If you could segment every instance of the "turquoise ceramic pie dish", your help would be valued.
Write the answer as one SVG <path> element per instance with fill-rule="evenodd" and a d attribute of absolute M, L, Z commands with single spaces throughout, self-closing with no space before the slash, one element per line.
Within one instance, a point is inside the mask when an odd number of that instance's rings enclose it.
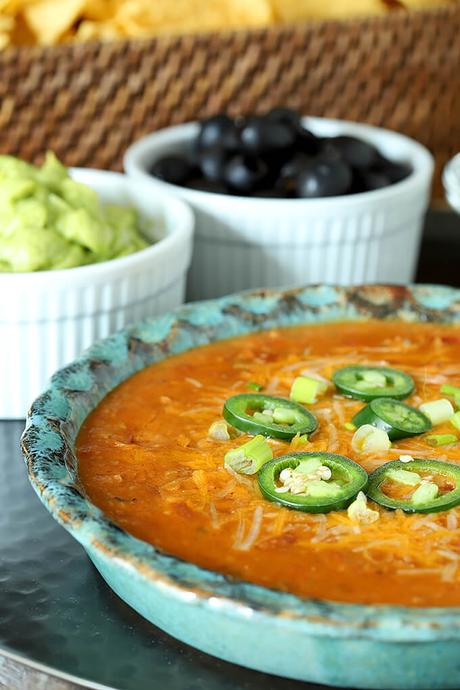
<path fill-rule="evenodd" d="M 79 485 L 74 443 L 84 418 L 111 389 L 140 369 L 173 354 L 220 339 L 275 326 L 338 320 L 378 318 L 452 323 L 460 321 L 460 291 L 438 286 L 391 287 L 367 286 L 352 288 L 316 286 L 286 291 L 257 291 L 185 306 L 165 315 L 136 324 L 93 346 L 82 357 L 53 376 L 50 388 L 33 404 L 22 441 L 31 483 L 52 516 L 80 542 L 111 589 L 143 616 L 177 638 L 215 656 L 248 667 L 291 678 L 346 687 L 423 690 L 460 688 L 460 608 L 414 608 L 341 604 L 320 600 L 305 599 L 229 578 L 169 556 L 122 531 L 88 501 Z"/>

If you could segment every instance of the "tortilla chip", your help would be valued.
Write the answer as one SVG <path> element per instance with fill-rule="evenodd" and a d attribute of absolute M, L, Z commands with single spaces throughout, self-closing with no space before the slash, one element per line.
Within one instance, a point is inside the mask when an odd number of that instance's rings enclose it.
<path fill-rule="evenodd" d="M 429 9 L 427 8 L 442 6 L 448 4 L 453 4 L 454 0 L 450 0 L 450 2 L 445 0 L 401 0 L 402 4 L 409 9 Z"/>
<path fill-rule="evenodd" d="M 0 0 L 0 13 L 9 14 L 13 16 L 20 12 L 23 8 L 35 0 Z"/>
<path fill-rule="evenodd" d="M 15 22 L 13 17 L 6 15 L 0 15 L 0 32 L 4 33 L 8 33 L 12 31 L 14 28 Z"/>
<path fill-rule="evenodd" d="M 168 33 L 180 33 L 249 27 L 264 26 L 272 22 L 273 18 L 272 10 L 268 0 L 216 0 L 166 0 L 160 2 L 146 2 L 146 0 L 127 0 L 120 4 L 115 19 L 116 23 L 126 31 L 137 34 Z"/>
<path fill-rule="evenodd" d="M 85 6 L 83 11 L 84 19 L 87 20 L 104 23 L 105 24 L 112 20 L 120 4 L 120 0 L 86 0 Z M 150 0 L 153 2 L 156 0 Z"/>
<path fill-rule="evenodd" d="M 271 0 L 275 15 L 278 20 L 284 22 L 293 22 L 312 19 L 340 19 L 363 16 L 369 16 L 381 14 L 387 12 L 384 3 L 380 0 L 322 0 L 322 3 L 315 0 Z"/>
<path fill-rule="evenodd" d="M 35 36 L 30 29 L 21 14 L 15 16 L 14 28 L 11 34 L 11 39 L 12 45 L 18 46 L 31 45 L 35 44 L 36 40 Z"/>
<path fill-rule="evenodd" d="M 24 18 L 27 24 L 36 37 L 39 44 L 46 45 L 53 44 L 57 42 L 61 36 L 69 30 L 79 17 L 86 3 L 86 0 L 41 0 L 31 4 L 24 8 L 23 12 Z"/>
<path fill-rule="evenodd" d="M 109 21 L 107 22 L 99 22 L 84 20 L 79 25 L 74 37 L 74 40 L 78 41 L 99 40 L 105 41 L 123 37 L 123 33 L 119 29 L 114 22 Z"/>
<path fill-rule="evenodd" d="M 13 17 L 6 15 L 0 15 L 0 50 L 4 49 L 12 43 L 12 32 L 14 29 L 15 22 Z"/>
<path fill-rule="evenodd" d="M 419 9 L 456 3 L 460 0 L 321 0 L 216 0 L 0 0 L 0 50 L 8 45 L 37 44 L 49 45 L 67 41 L 108 40 L 126 37 L 148 37 L 158 35 L 265 27 L 277 22 L 294 22 L 325 19 L 341 19 L 386 14 L 393 8 Z"/>

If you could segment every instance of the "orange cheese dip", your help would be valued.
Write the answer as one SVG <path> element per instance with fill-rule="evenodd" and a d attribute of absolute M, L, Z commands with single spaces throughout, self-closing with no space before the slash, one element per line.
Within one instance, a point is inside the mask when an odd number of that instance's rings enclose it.
<path fill-rule="evenodd" d="M 460 385 L 460 327 L 373 321 L 292 327 L 262 332 L 212 344 L 167 359 L 136 374 L 109 394 L 85 421 L 77 441 L 80 480 L 91 500 L 120 527 L 166 552 L 209 569 L 261 585 L 301 595 L 343 602 L 401 604 L 411 606 L 460 606 L 460 508 L 428 515 L 386 510 L 370 502 L 369 507 L 379 511 L 380 518 L 371 524 L 354 523 L 345 511 L 322 514 L 302 513 L 267 501 L 261 496 L 256 477 L 237 475 L 224 468 L 224 454 L 250 439 L 246 434 L 225 442 L 208 437 L 209 425 L 222 418 L 223 401 L 236 393 L 249 392 L 248 382 L 262 384 L 264 393 L 288 397 L 293 378 L 302 374 L 330 378 L 334 370 L 350 364 L 389 365 L 412 375 L 417 387 L 407 403 L 414 406 L 442 397 L 440 387 L 445 383 Z M 394 442 L 389 450 L 378 453 L 362 453 L 352 450 L 353 432 L 343 427 L 365 403 L 338 395 L 333 387 L 310 408 L 319 420 L 319 428 L 307 442 L 268 440 L 276 457 L 294 451 L 328 451 L 350 457 L 370 472 L 384 463 L 408 455 L 460 463 L 460 445 L 431 448 L 423 435 Z M 430 433 L 458 433 L 450 423 L 436 426 Z"/>

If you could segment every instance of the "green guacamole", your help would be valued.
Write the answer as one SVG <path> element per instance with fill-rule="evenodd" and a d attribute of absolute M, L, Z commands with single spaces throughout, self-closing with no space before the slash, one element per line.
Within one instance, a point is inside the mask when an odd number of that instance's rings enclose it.
<path fill-rule="evenodd" d="M 83 184 L 73 180 L 66 169 L 52 153 L 48 153 L 43 166 L 37 167 L 10 156 L 0 156 L 0 272 L 22 272 L 65 269 L 108 260 L 131 254 L 148 246 L 140 232 L 138 215 L 135 209 L 122 206 L 103 205 L 95 191 Z"/>

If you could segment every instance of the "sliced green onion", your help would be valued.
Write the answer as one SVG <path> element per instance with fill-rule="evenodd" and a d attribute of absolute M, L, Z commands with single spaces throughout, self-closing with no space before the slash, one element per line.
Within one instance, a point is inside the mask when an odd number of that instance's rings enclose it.
<path fill-rule="evenodd" d="M 411 502 L 415 505 L 424 505 L 434 500 L 438 496 L 439 490 L 438 486 L 432 482 L 427 482 L 420 485 L 414 492 L 411 497 Z"/>
<path fill-rule="evenodd" d="M 386 431 L 369 424 L 366 424 L 357 429 L 352 439 L 352 448 L 358 452 L 377 452 L 387 450 L 391 447 L 391 442 Z"/>
<path fill-rule="evenodd" d="M 299 421 L 297 416 L 294 410 L 288 408 L 278 407 L 272 411 L 273 421 L 278 424 L 286 424 L 290 425 L 294 424 Z"/>
<path fill-rule="evenodd" d="M 451 385 L 449 384 L 445 384 L 441 386 L 440 391 L 443 394 L 452 396 L 455 400 L 456 404 L 459 405 L 460 403 L 460 387 Z"/>
<path fill-rule="evenodd" d="M 419 408 L 421 412 L 428 417 L 433 425 L 437 425 L 449 421 L 454 414 L 454 410 L 450 401 L 446 399 L 437 400 L 422 404 Z"/>
<path fill-rule="evenodd" d="M 228 441 L 231 437 L 229 431 L 228 425 L 225 421 L 221 420 L 222 421 L 216 421 L 211 424 L 208 430 L 208 436 L 214 440 L 221 441 Z"/>
<path fill-rule="evenodd" d="M 303 434 L 297 433 L 292 439 L 290 445 L 291 449 L 295 450 L 301 446 L 305 445 L 305 444 L 309 443 L 309 439 L 307 434 Z"/>
<path fill-rule="evenodd" d="M 291 388 L 290 395 L 290 399 L 300 403 L 309 404 L 317 402 L 318 396 L 323 394 L 327 389 L 327 384 L 319 380 L 304 376 L 299 376 L 294 381 Z"/>
<path fill-rule="evenodd" d="M 400 469 L 389 469 L 385 477 L 399 483 L 411 486 L 415 486 L 421 483 L 421 477 L 418 473 L 406 470 Z"/>
<path fill-rule="evenodd" d="M 353 424 L 351 422 L 347 422 L 343 424 L 343 427 L 347 430 L 351 431 L 355 431 L 357 427 Z"/>
<path fill-rule="evenodd" d="M 227 452 L 224 459 L 225 464 L 235 471 L 242 474 L 251 475 L 257 473 L 264 464 L 273 459 L 273 453 L 271 447 L 262 435 L 257 435 L 249 441 L 235 449 Z"/>
<path fill-rule="evenodd" d="M 456 429 L 460 431 L 460 411 L 458 411 L 450 418 L 450 422 Z"/>
<path fill-rule="evenodd" d="M 452 434 L 432 434 L 425 437 L 425 439 L 430 446 L 438 447 L 439 446 L 448 445 L 456 443 L 458 439 L 456 435 Z"/>
<path fill-rule="evenodd" d="M 320 479 L 307 481 L 307 483 L 305 492 L 310 496 L 314 498 L 334 498 L 338 496 L 343 492 L 343 488 L 337 482 L 331 481 L 324 481 Z"/>
<path fill-rule="evenodd" d="M 249 390 L 259 391 L 263 390 L 263 385 L 255 382 L 248 382 L 247 384 L 247 388 L 251 389 Z"/>
<path fill-rule="evenodd" d="M 367 498 L 363 491 L 360 491 L 354 501 L 350 505 L 347 510 L 348 516 L 353 522 L 365 524 L 371 524 L 380 518 L 380 513 L 367 507 Z"/>
<path fill-rule="evenodd" d="M 295 469 L 296 472 L 301 472 L 307 475 L 315 473 L 322 465 L 322 461 L 316 457 L 312 457 L 305 460 L 301 460 L 298 465 Z"/>
<path fill-rule="evenodd" d="M 274 419 L 272 415 L 267 414 L 264 412 L 254 412 L 253 417 L 254 420 L 263 424 L 269 424 L 273 423 Z"/>
<path fill-rule="evenodd" d="M 362 378 L 361 385 L 364 388 L 368 387 L 373 388 L 385 388 L 387 385 L 387 380 L 384 374 L 378 371 L 372 369 L 368 369 L 362 374 Z"/>
<path fill-rule="evenodd" d="M 410 455 L 407 455 L 403 454 L 399 456 L 399 461 L 403 463 L 407 463 L 412 462 L 414 461 L 414 457 Z"/>

